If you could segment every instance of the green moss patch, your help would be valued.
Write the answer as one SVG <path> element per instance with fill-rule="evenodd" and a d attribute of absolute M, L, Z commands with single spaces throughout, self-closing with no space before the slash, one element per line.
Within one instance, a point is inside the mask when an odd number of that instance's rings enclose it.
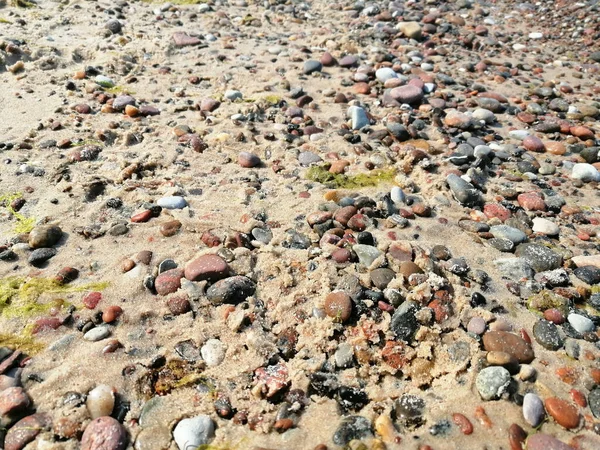
<path fill-rule="evenodd" d="M 306 179 L 317 182 L 325 185 L 330 188 L 354 189 L 368 187 L 374 187 L 383 184 L 391 184 L 397 172 L 393 169 L 375 170 L 371 172 L 352 175 L 338 174 L 334 174 L 329 171 L 327 166 L 312 166 L 306 173 Z"/>

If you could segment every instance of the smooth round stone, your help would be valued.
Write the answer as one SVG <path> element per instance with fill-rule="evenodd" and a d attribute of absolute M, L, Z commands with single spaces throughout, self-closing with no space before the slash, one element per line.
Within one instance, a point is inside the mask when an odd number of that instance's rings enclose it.
<path fill-rule="evenodd" d="M 311 74 L 315 72 L 319 72 L 322 70 L 322 66 L 321 62 L 314 60 L 308 60 L 304 63 L 303 68 L 303 73 L 307 75 Z"/>
<path fill-rule="evenodd" d="M 95 418 L 86 428 L 81 439 L 81 450 L 124 450 L 127 446 L 128 439 L 126 430 L 118 421 L 111 417 L 104 417 Z"/>
<path fill-rule="evenodd" d="M 328 294 L 325 299 L 324 308 L 325 313 L 336 321 L 342 323 L 346 321 L 350 318 L 352 311 L 352 301 L 349 295 L 342 291 L 336 291 Z"/>
<path fill-rule="evenodd" d="M 510 241 L 514 244 L 519 244 L 527 241 L 527 235 L 522 231 L 516 228 L 506 225 L 497 225 L 490 227 L 490 231 L 495 238 L 502 239 L 506 239 Z"/>
<path fill-rule="evenodd" d="M 226 261 L 218 255 L 212 254 L 207 254 L 199 257 L 187 264 L 184 272 L 185 278 L 191 281 L 201 281 L 205 280 L 210 281 L 215 281 L 226 277 L 229 272 L 229 268 Z"/>
<path fill-rule="evenodd" d="M 95 78 L 95 82 L 99 85 L 106 88 L 111 88 L 115 86 L 115 82 L 110 78 L 102 75 L 97 75 Z"/>
<path fill-rule="evenodd" d="M 375 247 L 367 245 L 361 244 L 357 244 L 353 246 L 353 250 L 356 254 L 361 264 L 367 267 L 371 266 L 371 265 L 376 259 L 382 255 L 381 251 Z"/>
<path fill-rule="evenodd" d="M 210 440 L 214 437 L 214 424 L 211 418 L 206 415 L 200 415 L 195 417 L 181 420 L 176 426 L 173 431 L 173 437 L 179 449 L 180 450 L 187 450 L 194 449 L 200 446 L 208 444 Z"/>
<path fill-rule="evenodd" d="M 400 187 L 396 186 L 395 186 L 391 189 L 390 194 L 390 196 L 393 202 L 399 204 L 404 204 L 406 201 L 406 195 Z"/>
<path fill-rule="evenodd" d="M 261 160 L 259 156 L 252 153 L 246 152 L 240 152 L 238 156 L 238 162 L 241 167 L 248 168 L 253 168 L 258 166 L 261 164 Z"/>
<path fill-rule="evenodd" d="M 390 79 L 397 78 L 398 76 L 394 70 L 390 68 L 386 67 L 382 68 L 381 68 L 376 71 L 375 75 L 377 79 L 378 80 L 383 83 Z"/>
<path fill-rule="evenodd" d="M 478 108 L 474 111 L 473 112 L 472 116 L 474 120 L 486 122 L 484 123 L 488 124 L 493 123 L 496 119 L 496 118 L 495 114 L 491 111 L 487 109 L 483 108 Z"/>
<path fill-rule="evenodd" d="M 20 450 L 27 446 L 27 444 L 35 440 L 38 434 L 50 426 L 51 420 L 49 416 L 40 412 L 24 418 L 15 423 L 7 432 L 4 442 L 4 450 Z"/>
<path fill-rule="evenodd" d="M 162 198 L 157 201 L 157 205 L 165 209 L 182 209 L 187 206 L 187 202 L 183 197 L 179 196 L 168 196 Z"/>
<path fill-rule="evenodd" d="M 485 332 L 487 324 L 485 320 L 482 317 L 476 316 L 472 318 L 471 318 L 467 326 L 467 331 L 478 335 L 482 335 Z"/>
<path fill-rule="evenodd" d="M 524 396 L 522 408 L 523 416 L 526 422 L 534 428 L 538 426 L 543 420 L 545 415 L 545 411 L 543 403 L 541 399 L 536 394 L 532 393 L 528 393 Z"/>
<path fill-rule="evenodd" d="M 563 341 L 560 335 L 557 327 L 554 323 L 544 320 L 540 320 L 534 324 L 533 333 L 535 340 L 543 347 L 549 350 L 555 351 L 559 349 L 563 346 Z"/>
<path fill-rule="evenodd" d="M 110 329 L 106 326 L 100 326 L 93 328 L 84 334 L 84 339 L 93 342 L 99 341 L 109 337 L 111 333 Z"/>
<path fill-rule="evenodd" d="M 562 399 L 556 397 L 552 397 L 545 400 L 545 407 L 549 415 L 552 416 L 557 423 L 567 429 L 572 429 L 578 427 L 580 419 L 579 413 L 576 407 Z"/>
<path fill-rule="evenodd" d="M 380 290 L 384 290 L 390 282 L 394 279 L 395 275 L 394 271 L 388 268 L 378 268 L 374 270 L 370 273 L 371 283 Z"/>
<path fill-rule="evenodd" d="M 340 343 L 334 355 L 334 359 L 335 361 L 336 367 L 343 368 L 349 367 L 353 364 L 354 350 L 351 344 L 343 342 L 344 343 Z"/>
<path fill-rule="evenodd" d="M 158 294 L 164 296 L 176 292 L 181 286 L 181 279 L 184 273 L 183 269 L 177 268 L 173 269 L 167 270 L 156 277 L 155 282 L 155 288 Z"/>
<path fill-rule="evenodd" d="M 460 203 L 466 206 L 476 206 L 481 200 L 479 191 L 470 183 L 455 174 L 451 174 L 447 176 L 446 181 L 452 192 L 456 200 Z"/>
<path fill-rule="evenodd" d="M 124 111 L 127 106 L 135 106 L 136 102 L 134 98 L 132 96 L 128 95 L 118 95 L 114 100 L 112 104 L 112 108 L 117 111 Z"/>
<path fill-rule="evenodd" d="M 513 131 L 509 131 L 509 136 L 515 139 L 522 140 L 531 134 L 526 130 L 511 130 Z"/>
<path fill-rule="evenodd" d="M 44 225 L 35 227 L 29 234 L 28 242 L 30 247 L 33 249 L 51 247 L 57 243 L 61 238 L 63 233 L 60 227 L 56 226 L 48 226 Z"/>
<path fill-rule="evenodd" d="M 528 381 L 533 379 L 537 373 L 536 369 L 532 366 L 527 364 L 522 364 L 520 367 L 519 373 L 518 374 L 518 378 L 523 381 Z"/>
<path fill-rule="evenodd" d="M 474 156 L 477 158 L 482 158 L 487 156 L 492 152 L 491 148 L 486 145 L 477 145 L 474 149 Z"/>
<path fill-rule="evenodd" d="M 417 103 L 421 101 L 423 97 L 423 93 L 422 89 L 416 86 L 408 84 L 410 85 L 401 86 L 394 88 L 390 91 L 390 95 L 397 101 L 401 103 L 412 104 Z"/>
<path fill-rule="evenodd" d="M 572 169 L 571 178 L 581 180 L 585 182 L 596 181 L 600 181 L 600 173 L 593 165 L 586 163 L 576 163 Z"/>
<path fill-rule="evenodd" d="M 224 303 L 233 304 L 237 304 L 246 300 L 246 298 L 254 295 L 256 288 L 256 284 L 250 278 L 243 276 L 233 276 L 217 281 L 207 290 L 206 295 L 209 301 L 216 305 Z"/>
<path fill-rule="evenodd" d="M 104 416 L 109 416 L 113 410 L 115 402 L 115 398 L 112 387 L 105 385 L 99 385 L 90 391 L 86 399 L 86 405 L 92 419 Z"/>
<path fill-rule="evenodd" d="M 551 221 L 547 219 L 539 217 L 533 218 L 533 225 L 532 230 L 537 233 L 539 233 L 551 236 L 558 235 L 560 230 L 558 225 Z"/>
<path fill-rule="evenodd" d="M 105 24 L 105 28 L 109 30 L 111 33 L 116 34 L 120 32 L 122 28 L 122 25 L 120 21 L 116 19 L 109 19 Z"/>
<path fill-rule="evenodd" d="M 256 228 L 252 229 L 252 235 L 256 240 L 265 244 L 267 244 L 272 240 L 273 236 L 272 232 L 268 229 L 260 228 Z"/>
<path fill-rule="evenodd" d="M 572 313 L 568 315 L 567 320 L 576 331 L 580 333 L 584 333 L 594 331 L 595 327 L 594 323 L 588 318 L 578 314 Z"/>
<path fill-rule="evenodd" d="M 234 101 L 243 98 L 243 94 L 238 90 L 227 90 L 224 95 L 225 98 L 231 101 Z"/>
<path fill-rule="evenodd" d="M 226 346 L 220 340 L 216 339 L 210 339 L 201 347 L 201 354 L 203 359 L 209 367 L 214 367 L 220 365 L 223 361 L 225 357 L 226 350 Z"/>
<path fill-rule="evenodd" d="M 493 238 L 487 241 L 489 245 L 498 250 L 502 252 L 511 252 L 513 251 L 515 246 L 514 243 L 507 239 L 501 238 Z"/>
<path fill-rule="evenodd" d="M 483 343 L 485 351 L 494 351 L 505 352 L 513 355 L 521 363 L 530 363 L 534 358 L 534 353 L 531 345 L 519 336 L 510 332 L 502 331 L 488 331 L 483 337 Z"/>
<path fill-rule="evenodd" d="M 530 39 L 535 40 L 542 39 L 543 37 L 543 33 L 539 32 L 532 32 L 528 35 Z"/>
<path fill-rule="evenodd" d="M 476 379 L 476 386 L 479 393 L 483 400 L 490 400 L 499 398 L 504 392 L 506 392 L 510 384 L 511 378 L 510 373 L 505 368 L 498 366 L 488 367 L 481 370 Z"/>

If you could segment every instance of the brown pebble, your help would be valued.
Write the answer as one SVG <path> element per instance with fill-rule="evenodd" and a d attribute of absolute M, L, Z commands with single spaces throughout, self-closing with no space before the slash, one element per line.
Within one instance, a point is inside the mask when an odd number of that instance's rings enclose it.
<path fill-rule="evenodd" d="M 547 411 L 555 420 L 560 425 L 567 429 L 571 429 L 576 428 L 579 424 L 580 418 L 579 413 L 576 407 L 562 399 L 556 397 L 552 397 L 545 400 L 544 404 Z"/>
<path fill-rule="evenodd" d="M 53 429 L 54 434 L 63 439 L 78 438 L 81 432 L 81 425 L 79 421 L 71 419 L 67 417 L 62 417 L 54 422 Z"/>
<path fill-rule="evenodd" d="M 527 433 L 523 429 L 523 428 L 518 425 L 513 423 L 509 428 L 508 433 L 509 442 L 511 450 L 523 450 L 524 443 L 527 438 Z"/>
<path fill-rule="evenodd" d="M 170 237 L 178 233 L 182 226 L 182 223 L 178 220 L 172 220 L 161 224 L 160 228 L 160 232 L 163 236 L 168 237 Z"/>
<path fill-rule="evenodd" d="M 252 153 L 246 152 L 240 152 L 238 156 L 238 162 L 241 167 L 248 168 L 253 168 L 259 166 L 261 163 L 261 159 L 256 155 Z"/>
<path fill-rule="evenodd" d="M 274 429 L 280 433 L 282 433 L 291 428 L 294 424 L 292 420 L 288 418 L 284 418 L 286 419 L 280 419 L 276 421 L 274 425 Z"/>
<path fill-rule="evenodd" d="M 189 312 L 191 309 L 191 305 L 189 301 L 186 297 L 182 296 L 177 296 L 171 297 L 167 300 L 167 306 L 173 315 L 180 315 Z"/>
<path fill-rule="evenodd" d="M 149 221 L 152 216 L 152 211 L 150 210 L 146 210 L 142 212 L 135 215 L 131 217 L 131 221 L 135 223 L 143 223 Z"/>
<path fill-rule="evenodd" d="M 352 300 L 345 292 L 339 291 L 337 292 L 333 292 L 327 295 L 324 307 L 325 313 L 330 317 L 334 318 L 334 321 L 343 323 L 349 319 L 352 311 Z"/>
<path fill-rule="evenodd" d="M 505 331 L 489 331 L 483 335 L 483 344 L 486 351 L 496 351 L 508 353 L 512 355 L 521 363 L 530 363 L 534 358 L 533 348 L 519 336 Z"/>
<path fill-rule="evenodd" d="M 121 264 L 121 268 L 124 273 L 127 272 L 128 272 L 133 269 L 136 265 L 136 264 L 133 260 L 128 258 L 129 259 L 125 259 Z"/>
<path fill-rule="evenodd" d="M 111 323 L 113 322 L 121 315 L 123 311 L 121 307 L 117 305 L 111 305 L 105 309 L 102 315 L 102 320 L 106 323 Z"/>
<path fill-rule="evenodd" d="M 141 264 L 149 265 L 152 259 L 153 253 L 152 251 L 144 250 L 140 252 L 139 252 L 136 258 L 138 262 L 143 263 Z"/>
<path fill-rule="evenodd" d="M 109 341 L 108 342 L 103 348 L 102 353 L 105 354 L 113 353 L 122 346 L 120 342 L 118 340 L 114 339 Z"/>
<path fill-rule="evenodd" d="M 458 413 L 454 413 L 452 416 L 454 422 L 459 428 L 463 434 L 468 435 L 472 434 L 473 430 L 473 426 L 469 419 L 465 416 L 462 414 Z"/>
<path fill-rule="evenodd" d="M 17 414 L 26 410 L 30 404 L 30 399 L 29 397 L 22 387 L 10 387 L 1 392 L 0 393 L 0 415 Z"/>

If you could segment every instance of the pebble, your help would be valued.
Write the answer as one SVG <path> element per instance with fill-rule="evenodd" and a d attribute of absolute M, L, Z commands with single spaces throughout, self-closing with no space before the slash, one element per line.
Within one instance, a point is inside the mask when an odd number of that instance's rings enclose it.
<path fill-rule="evenodd" d="M 482 335 L 485 331 L 487 324 L 485 320 L 482 317 L 476 316 L 472 318 L 471 318 L 467 326 L 467 331 L 478 335 Z"/>
<path fill-rule="evenodd" d="M 589 332 L 594 331 L 595 327 L 594 323 L 589 319 L 579 314 L 572 313 L 568 315 L 567 320 L 576 331 L 583 334 Z"/>
<path fill-rule="evenodd" d="M 410 104 L 414 104 L 418 103 L 422 100 L 423 96 L 423 91 L 419 87 L 409 84 L 407 85 L 394 88 L 390 91 L 390 95 L 397 101 L 401 103 Z"/>
<path fill-rule="evenodd" d="M 540 217 L 537 217 L 532 220 L 533 224 L 532 229 L 534 232 L 552 236 L 558 235 L 560 230 L 558 225 L 551 221 Z"/>
<path fill-rule="evenodd" d="M 312 60 L 308 60 L 304 63 L 303 68 L 303 73 L 306 75 L 312 74 L 312 73 L 321 71 L 323 66 L 320 61 Z"/>
<path fill-rule="evenodd" d="M 87 394 L 86 405 L 91 418 L 94 419 L 104 416 L 108 416 L 112 413 L 115 403 L 115 398 L 112 387 L 105 385 L 98 385 Z"/>
<path fill-rule="evenodd" d="M 351 106 L 349 109 L 349 114 L 351 118 L 351 126 L 353 130 L 359 130 L 369 125 L 369 120 L 367 116 L 366 112 L 363 108 L 355 106 Z"/>
<path fill-rule="evenodd" d="M 200 415 L 195 417 L 184 419 L 178 422 L 173 431 L 173 438 L 178 446 L 179 450 L 187 450 L 194 449 L 200 446 L 208 444 L 214 436 L 214 423 L 210 417 L 206 415 Z"/>
<path fill-rule="evenodd" d="M 226 351 L 226 347 L 220 340 L 216 339 L 209 339 L 201 348 L 201 353 L 202 357 L 205 362 L 209 367 L 213 367 L 217 366 L 221 364 L 225 358 Z"/>
<path fill-rule="evenodd" d="M 387 67 L 382 67 L 375 72 L 375 76 L 381 83 L 385 83 L 388 80 L 393 79 L 398 77 L 397 73 L 392 69 Z"/>
<path fill-rule="evenodd" d="M 518 246 L 515 252 L 516 256 L 527 261 L 535 271 L 540 272 L 553 270 L 562 266 L 562 256 L 545 246 L 534 243 L 523 243 Z"/>
<path fill-rule="evenodd" d="M 54 246 L 62 237 L 63 233 L 60 227 L 56 226 L 37 226 L 29 233 L 29 237 L 28 241 L 29 245 L 32 249 L 36 249 Z"/>
<path fill-rule="evenodd" d="M 179 268 L 175 268 L 166 271 L 157 276 L 154 283 L 156 292 L 160 295 L 164 296 L 176 292 L 181 286 L 181 278 L 183 277 L 184 271 Z"/>
<path fill-rule="evenodd" d="M 591 285 L 600 284 L 600 268 L 591 265 L 587 266 L 578 267 L 573 271 L 574 275 L 580 280 L 587 284 Z"/>
<path fill-rule="evenodd" d="M 334 443 L 339 446 L 345 446 L 353 440 L 361 440 L 372 436 L 372 428 L 370 419 L 360 416 L 347 416 L 342 419 L 335 432 L 332 439 Z"/>
<path fill-rule="evenodd" d="M 527 235 L 522 231 L 516 228 L 510 226 L 504 225 L 497 225 L 490 227 L 490 231 L 495 238 L 506 239 L 510 241 L 514 244 L 519 244 L 527 241 Z"/>
<path fill-rule="evenodd" d="M 174 235 L 178 233 L 182 226 L 182 223 L 178 220 L 171 220 L 160 225 L 160 232 L 163 236 L 168 237 L 174 236 Z"/>
<path fill-rule="evenodd" d="M 399 340 L 410 342 L 412 341 L 416 332 L 420 326 L 415 315 L 420 308 L 414 303 L 406 300 L 394 313 L 390 324 L 390 328 Z"/>
<path fill-rule="evenodd" d="M 328 294 L 325 299 L 324 306 L 324 310 L 326 314 L 337 322 L 344 323 L 350 318 L 352 311 L 352 301 L 349 295 L 341 291 L 337 291 Z"/>
<path fill-rule="evenodd" d="M 573 450 L 573 447 L 564 443 L 561 441 L 550 435 L 541 433 L 537 433 L 528 437 L 526 443 L 526 450 Z"/>
<path fill-rule="evenodd" d="M 514 356 L 521 363 L 530 363 L 534 358 L 534 353 L 531 345 L 518 335 L 504 331 L 489 331 L 483 335 L 483 344 L 486 351 L 496 351 L 508 353 Z"/>
<path fill-rule="evenodd" d="M 250 278 L 243 276 L 233 276 L 218 281 L 208 288 L 206 294 L 207 298 L 212 304 L 216 305 L 224 303 L 231 304 L 237 304 L 244 301 L 255 293 L 256 285 Z"/>
<path fill-rule="evenodd" d="M 535 428 L 542 423 L 545 415 L 545 411 L 543 403 L 541 399 L 536 394 L 532 393 L 528 393 L 524 396 L 522 409 L 523 411 L 523 416 L 526 422 L 530 425 Z"/>
<path fill-rule="evenodd" d="M 261 165 L 261 161 L 260 157 L 252 153 L 246 152 L 240 152 L 238 156 L 238 163 L 241 167 L 248 168 L 253 168 Z"/>
<path fill-rule="evenodd" d="M 545 407 L 549 415 L 552 416 L 557 423 L 567 429 L 572 429 L 578 427 L 580 419 L 579 413 L 576 407 L 562 399 L 555 397 L 551 397 L 545 400 Z"/>
<path fill-rule="evenodd" d="M 28 260 L 29 264 L 34 266 L 38 266 L 42 264 L 53 257 L 57 254 L 57 250 L 54 248 L 38 248 L 32 252 L 29 256 Z"/>
<path fill-rule="evenodd" d="M 185 278 L 191 281 L 201 281 L 205 280 L 210 281 L 216 281 L 226 277 L 229 272 L 229 267 L 224 259 L 217 255 L 213 254 L 208 254 L 199 257 L 193 260 L 186 265 L 184 272 Z"/>
<path fill-rule="evenodd" d="M 110 336 L 111 334 L 110 328 L 106 326 L 99 326 L 91 329 L 84 334 L 84 339 L 89 341 L 94 342 L 102 340 Z"/>
<path fill-rule="evenodd" d="M 157 205 L 165 209 L 173 210 L 174 209 L 182 209 L 187 206 L 187 202 L 183 197 L 179 196 L 169 196 L 161 198 L 157 201 Z"/>
<path fill-rule="evenodd" d="M 354 349 L 352 345 L 344 342 L 339 344 L 334 354 L 334 358 L 336 367 L 341 368 L 346 368 L 351 366 L 353 362 L 354 356 Z"/>
<path fill-rule="evenodd" d="M 572 169 L 571 178 L 581 180 L 585 182 L 596 181 L 596 182 L 600 181 L 600 173 L 593 165 L 586 163 L 576 163 Z"/>
<path fill-rule="evenodd" d="M 446 181 L 457 201 L 465 206 L 474 206 L 481 202 L 479 191 L 470 183 L 454 174 L 447 175 Z"/>
<path fill-rule="evenodd" d="M 11 415 L 16 415 L 24 412 L 29 407 L 31 402 L 29 397 L 22 387 L 8 387 L 8 388 L 0 392 L 0 416 Z"/>
<path fill-rule="evenodd" d="M 596 387 L 590 391 L 589 396 L 588 394 L 587 402 L 591 411 L 593 415 L 596 419 L 600 419 L 600 387 Z"/>
<path fill-rule="evenodd" d="M 41 432 L 50 427 L 51 421 L 47 414 L 39 413 L 25 417 L 14 424 L 7 432 L 4 441 L 4 450 L 20 450 L 26 447 L 28 443 L 33 442 Z"/>
<path fill-rule="evenodd" d="M 508 391 L 511 379 L 510 373 L 503 367 L 495 366 L 497 367 L 488 367 L 481 370 L 478 375 L 476 381 L 476 386 L 479 393 L 483 400 L 490 400 L 499 398 L 504 393 Z"/>
<path fill-rule="evenodd" d="M 557 327 L 554 323 L 543 320 L 538 320 L 533 327 L 533 334 L 536 341 L 543 347 L 549 350 L 555 351 L 563 347 L 563 341 L 560 335 Z"/>
<path fill-rule="evenodd" d="M 357 244 L 352 247 L 358 258 L 360 263 L 366 267 L 368 267 L 372 265 L 374 261 L 382 255 L 381 251 L 375 247 L 368 245 L 361 244 Z"/>
<path fill-rule="evenodd" d="M 81 450 L 123 450 L 127 447 L 128 439 L 127 433 L 124 427 L 113 417 L 98 417 L 88 424 L 83 434 L 81 441 Z"/>

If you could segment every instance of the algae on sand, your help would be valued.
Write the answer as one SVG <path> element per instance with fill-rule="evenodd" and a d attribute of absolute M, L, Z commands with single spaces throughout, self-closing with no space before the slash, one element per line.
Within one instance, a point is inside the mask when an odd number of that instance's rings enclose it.
<path fill-rule="evenodd" d="M 68 285 L 63 285 L 51 278 L 8 277 L 0 279 L 0 315 L 8 318 L 15 317 L 26 317 L 45 312 L 56 305 L 56 300 L 44 303 L 38 302 L 39 297 L 44 293 L 51 294 L 63 294 L 77 292 L 81 292 L 105 289 L 109 283 L 105 282 L 90 283 L 83 285 L 76 286 Z"/>
<path fill-rule="evenodd" d="M 6 208 L 12 216 L 16 219 L 17 223 L 14 228 L 15 233 L 28 233 L 33 229 L 35 225 L 36 219 L 31 217 L 30 218 L 26 217 L 15 210 L 12 206 L 12 202 L 23 197 L 19 191 L 15 193 L 0 195 L 0 204 L 4 204 Z"/>
<path fill-rule="evenodd" d="M 394 169 L 375 170 L 369 173 L 352 175 L 338 174 L 331 173 L 326 167 L 318 166 L 314 166 L 309 168 L 306 174 L 307 179 L 321 183 L 331 188 L 340 188 L 353 189 L 367 187 L 374 187 L 384 183 L 392 183 L 396 174 Z"/>

